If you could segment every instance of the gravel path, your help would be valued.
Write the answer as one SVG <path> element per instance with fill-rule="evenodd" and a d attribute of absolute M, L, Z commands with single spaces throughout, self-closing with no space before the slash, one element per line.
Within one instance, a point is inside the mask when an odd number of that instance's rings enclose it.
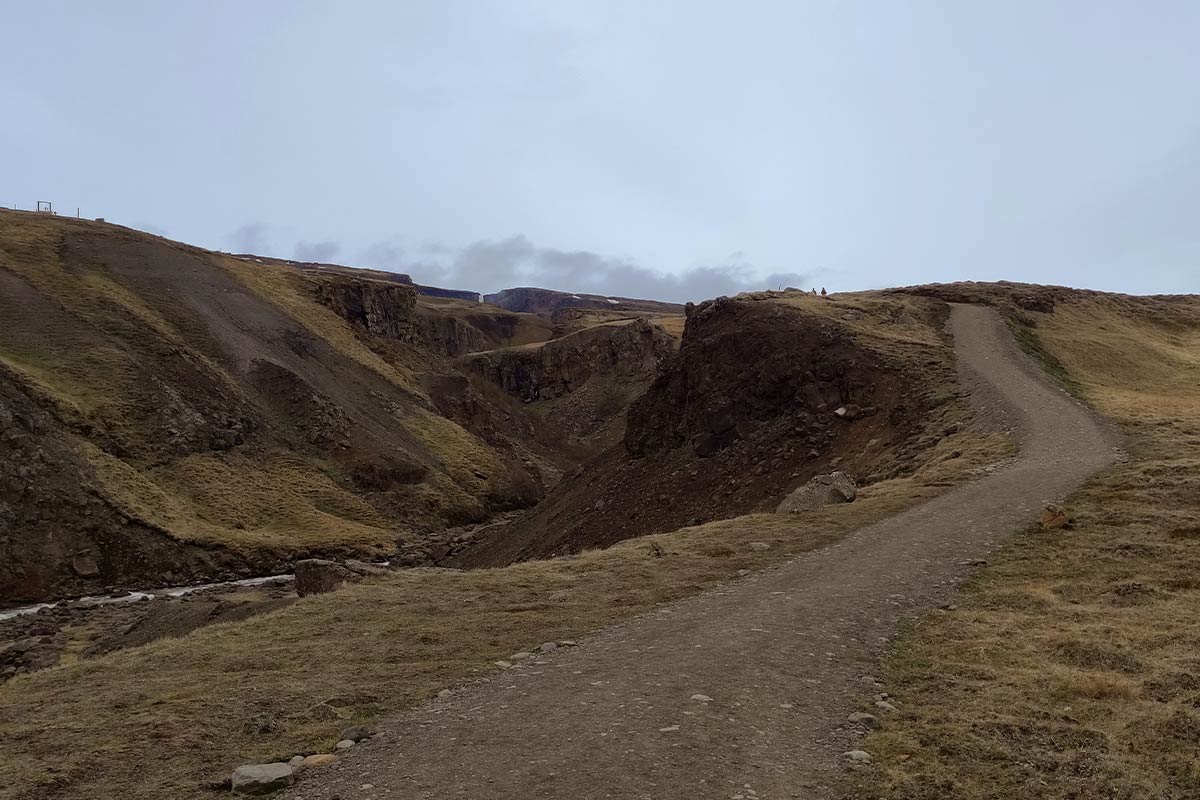
<path fill-rule="evenodd" d="M 874 704 L 875 687 L 863 677 L 877 672 L 881 653 L 902 620 L 923 614 L 948 598 L 955 583 L 1002 541 L 1036 519 L 1043 502 L 1060 498 L 1115 459 L 1114 436 L 1021 355 L 995 312 L 975 306 L 955 306 L 950 321 L 963 378 L 985 424 L 1002 425 L 1017 437 L 1021 453 L 1013 464 L 903 514 L 865 528 L 833 545 L 708 593 L 670 605 L 494 677 L 491 683 L 472 685 L 381 726 L 382 736 L 356 747 L 336 766 L 305 775 L 285 796 L 307 800 L 374 798 L 759 798 L 825 798 L 835 796 L 835 780 L 859 737 L 846 718 L 859 709 L 885 716 Z"/>

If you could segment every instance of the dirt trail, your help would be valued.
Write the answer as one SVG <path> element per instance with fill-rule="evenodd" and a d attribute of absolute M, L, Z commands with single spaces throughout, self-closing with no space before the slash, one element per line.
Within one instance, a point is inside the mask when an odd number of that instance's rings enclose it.
<path fill-rule="evenodd" d="M 382 737 L 352 749 L 339 765 L 305 777 L 286 796 L 314 800 L 389 797 L 422 798 L 824 798 L 836 796 L 835 781 L 858 737 L 845 722 L 851 712 L 871 709 L 874 689 L 861 678 L 877 672 L 880 654 L 902 620 L 920 615 L 943 601 L 970 568 L 963 563 L 983 556 L 1035 519 L 1042 502 L 1062 497 L 1116 458 L 1112 434 L 1020 354 L 996 313 L 976 306 L 955 306 L 950 320 L 962 374 L 984 421 L 1012 429 L 1021 451 L 1013 464 L 904 514 L 865 528 L 823 550 L 806 553 L 781 566 L 611 628 L 581 644 L 495 676 L 490 684 L 473 685 L 381 726 Z"/>

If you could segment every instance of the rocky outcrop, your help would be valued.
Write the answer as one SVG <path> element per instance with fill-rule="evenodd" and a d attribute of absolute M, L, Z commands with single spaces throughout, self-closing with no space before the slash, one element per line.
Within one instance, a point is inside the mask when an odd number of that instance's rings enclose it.
<path fill-rule="evenodd" d="M 424 312 L 417 317 L 420 338 L 424 344 L 437 353 L 452 357 L 489 348 L 493 345 L 478 328 L 456 316 Z"/>
<path fill-rule="evenodd" d="M 668 334 L 645 320 L 639 319 L 625 324 L 596 326 L 541 345 L 491 351 L 474 355 L 466 363 L 469 368 L 527 402 L 567 395 L 594 376 L 608 376 L 634 380 L 643 380 L 653 375 L 659 364 L 673 352 L 674 342 Z"/>
<path fill-rule="evenodd" d="M 646 394 L 631 408 L 624 446 L 635 458 L 689 444 L 696 456 L 707 458 L 746 438 L 779 444 L 797 440 L 808 449 L 822 450 L 834 436 L 832 426 L 838 410 L 849 404 L 869 406 L 880 371 L 838 324 L 813 316 L 802 316 L 783 307 L 718 298 L 695 307 L 687 319 L 682 348 Z"/>
<path fill-rule="evenodd" d="M 815 476 L 802 486 L 793 491 L 776 509 L 776 514 L 790 514 L 816 510 L 828 505 L 852 502 L 858 497 L 855 482 L 843 472 L 834 472 Z"/>
<path fill-rule="evenodd" d="M 416 290 L 410 286 L 373 280 L 352 278 L 331 278 L 317 282 L 317 293 L 319 300 L 343 318 L 373 334 L 407 342 L 414 342 L 419 339 L 420 331 L 416 318 Z"/>
<path fill-rule="evenodd" d="M 353 560 L 342 563 L 321 559 L 306 559 L 295 562 L 295 582 L 297 594 L 302 597 L 334 591 L 345 583 L 360 581 L 369 576 L 386 574 L 387 570 L 381 567 Z"/>
<path fill-rule="evenodd" d="M 774 510 L 788 490 L 844 461 L 857 472 L 866 464 L 889 462 L 900 447 L 906 446 L 926 415 L 916 373 L 861 343 L 843 323 L 790 305 L 739 299 L 720 299 L 695 306 L 687 320 L 680 350 L 661 365 L 651 385 L 625 412 L 625 438 L 577 471 L 568 475 L 527 515 L 471 547 L 457 560 L 468 566 L 489 565 L 604 546 L 630 537 L 667 531 L 745 513 Z"/>

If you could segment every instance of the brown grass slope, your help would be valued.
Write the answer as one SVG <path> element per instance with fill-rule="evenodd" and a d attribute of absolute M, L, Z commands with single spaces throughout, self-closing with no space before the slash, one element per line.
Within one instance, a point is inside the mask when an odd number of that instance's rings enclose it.
<path fill-rule="evenodd" d="M 491 442 L 442 415 L 428 392 L 432 379 L 460 374 L 449 358 L 458 347 L 550 333 L 531 317 L 491 308 L 468 313 L 457 300 L 416 300 L 415 289 L 399 284 L 242 260 L 111 225 L 7 211 L 0 212 L 0 390 L 0 603 L 139 582 L 166 583 L 204 576 L 279 569 L 288 558 L 313 553 L 389 554 L 419 538 L 424 531 L 483 519 L 495 511 L 531 503 L 572 459 L 542 441 L 524 442 L 488 428 Z M 331 301 L 349 286 L 374 299 L 391 326 L 375 330 Z M 502 428 L 520 414 L 519 405 L 492 406 L 482 400 Z"/>
<path fill-rule="evenodd" d="M 916 290 L 943 297 L 993 303 L 1009 311 L 1028 349 L 1128 434 L 1129 461 L 1101 476 L 1069 501 L 1076 525 L 1064 531 L 1031 530 L 1010 544 L 962 593 L 955 610 L 925 619 L 904 637 L 890 660 L 887 682 L 901 709 L 862 745 L 875 756 L 876 768 L 859 775 L 847 794 L 872 798 L 1190 798 L 1200 797 L 1200 438 L 1200 296 L 1132 297 L 1045 287 L 960 284 Z"/>
<path fill-rule="evenodd" d="M 787 557 L 828 543 L 854 529 L 919 503 L 1003 456 L 1009 449 L 1005 440 L 978 436 L 969 426 L 969 408 L 958 396 L 953 372 L 939 367 L 920 372 L 922 390 L 947 396 L 941 404 L 949 424 L 923 451 L 910 472 L 866 486 L 857 502 L 799 516 L 751 514 L 619 543 L 607 550 L 474 572 L 404 571 L 331 594 L 302 598 L 284 610 L 241 622 L 211 626 L 184 637 L 16 678 L 0 688 L 0 711 L 10 722 L 0 729 L 0 799 L 21 800 L 56 798 L 200 798 L 212 796 L 203 783 L 227 775 L 234 766 L 329 748 L 343 727 L 425 701 L 443 687 L 474 677 L 488 678 L 494 660 L 549 639 L 581 636 L 594 629 Z M 809 307 L 807 312 L 842 321 L 856 338 L 876 340 L 874 347 L 942 364 L 948 348 L 936 314 L 913 313 L 930 301 L 861 295 Z M 765 296 L 743 301 L 788 304 L 808 300 Z M 766 552 L 748 548 L 751 540 L 774 543 Z M 274 724 L 266 731 L 254 718 L 268 714 Z"/>

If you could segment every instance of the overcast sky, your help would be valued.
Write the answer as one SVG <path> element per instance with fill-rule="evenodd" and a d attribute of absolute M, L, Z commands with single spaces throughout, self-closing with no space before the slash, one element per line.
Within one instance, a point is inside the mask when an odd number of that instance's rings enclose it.
<path fill-rule="evenodd" d="M 482 291 L 520 285 L 681 300 L 789 283 L 840 290 L 962 279 L 1010 279 L 1143 293 L 1200 291 L 1200 7 L 1197 2 L 698 2 L 243 2 L 37 2 L 4 3 L 0 30 L 0 203 L 28 208 L 38 199 L 208 247 L 407 271 L 419 281 Z"/>

